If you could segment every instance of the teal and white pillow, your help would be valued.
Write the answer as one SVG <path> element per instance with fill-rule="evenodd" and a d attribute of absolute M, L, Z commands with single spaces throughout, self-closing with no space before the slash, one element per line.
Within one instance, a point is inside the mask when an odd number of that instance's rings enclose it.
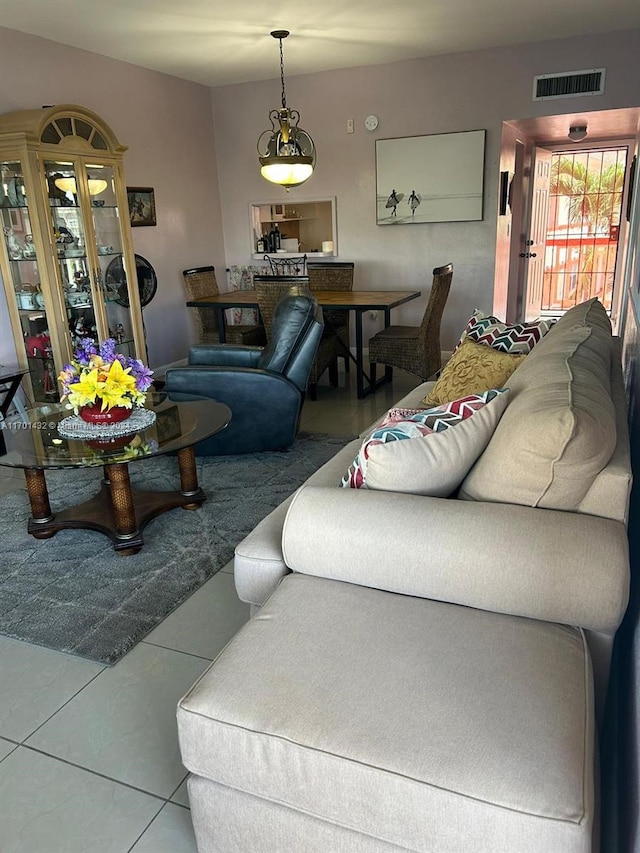
<path fill-rule="evenodd" d="M 467 396 L 446 404 L 416 412 L 403 419 L 396 420 L 392 410 L 387 418 L 365 438 L 353 463 L 342 480 L 341 485 L 348 488 L 364 488 L 436 496 L 448 496 L 457 488 L 488 443 L 508 401 L 508 389 L 492 389 L 480 394 Z"/>

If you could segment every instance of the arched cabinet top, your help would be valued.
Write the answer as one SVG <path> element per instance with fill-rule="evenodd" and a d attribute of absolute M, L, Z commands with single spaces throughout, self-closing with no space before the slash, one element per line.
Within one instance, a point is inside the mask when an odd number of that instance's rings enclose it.
<path fill-rule="evenodd" d="M 0 135 L 6 139 L 11 136 L 16 141 L 23 140 L 28 144 L 47 147 L 52 146 L 62 150 L 66 149 L 115 155 L 120 155 L 127 150 L 127 146 L 120 144 L 112 129 L 96 114 L 82 106 L 66 104 L 31 110 L 23 110 L 0 115 Z"/>

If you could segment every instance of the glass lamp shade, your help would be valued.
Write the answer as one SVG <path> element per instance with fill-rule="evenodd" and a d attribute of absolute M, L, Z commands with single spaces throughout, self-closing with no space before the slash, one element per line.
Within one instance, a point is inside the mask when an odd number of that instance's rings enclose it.
<path fill-rule="evenodd" d="M 261 175 L 268 181 L 287 187 L 295 187 L 305 182 L 311 175 L 313 171 L 313 158 L 304 156 L 271 156 L 259 158 L 261 165 Z"/>
<path fill-rule="evenodd" d="M 77 186 L 75 178 L 71 177 L 55 178 L 55 185 L 64 192 L 69 192 L 73 194 L 77 194 Z M 93 196 L 97 195 L 105 190 L 107 186 L 107 181 L 102 179 L 90 179 L 88 181 L 89 194 Z"/>

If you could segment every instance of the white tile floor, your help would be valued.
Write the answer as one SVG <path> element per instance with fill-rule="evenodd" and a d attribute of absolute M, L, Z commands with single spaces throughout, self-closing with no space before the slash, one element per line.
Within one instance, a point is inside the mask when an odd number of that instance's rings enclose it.
<path fill-rule="evenodd" d="M 186 772 L 180 761 L 175 720 L 176 702 L 249 616 L 248 607 L 237 599 L 229 563 L 112 668 L 0 636 L 0 852 L 5 853 L 196 853 L 185 782 Z M 356 435 L 419 381 L 396 370 L 393 383 L 361 402 L 355 398 L 353 375 L 340 374 L 340 388 L 320 384 L 317 401 L 305 403 L 301 428 L 307 431 Z M 0 468 L 0 494 L 25 487 L 21 473 Z"/>

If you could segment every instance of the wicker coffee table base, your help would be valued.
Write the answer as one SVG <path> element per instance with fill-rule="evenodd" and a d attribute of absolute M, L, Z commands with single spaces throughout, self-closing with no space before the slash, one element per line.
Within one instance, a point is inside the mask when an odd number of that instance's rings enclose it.
<path fill-rule="evenodd" d="M 147 523 L 164 512 L 179 507 L 190 510 L 197 509 L 206 499 L 206 495 L 198 485 L 193 447 L 188 447 L 177 452 L 181 487 L 180 491 L 160 492 L 136 490 L 131 487 L 127 463 L 103 465 L 104 478 L 99 492 L 90 500 L 59 512 L 54 515 L 51 511 L 44 473 L 43 469 L 25 468 L 25 474 L 32 515 L 28 523 L 28 532 L 37 539 L 49 539 L 62 529 L 93 529 L 110 537 L 115 551 L 122 555 L 130 555 L 138 552 L 144 543 L 142 532 Z"/>

